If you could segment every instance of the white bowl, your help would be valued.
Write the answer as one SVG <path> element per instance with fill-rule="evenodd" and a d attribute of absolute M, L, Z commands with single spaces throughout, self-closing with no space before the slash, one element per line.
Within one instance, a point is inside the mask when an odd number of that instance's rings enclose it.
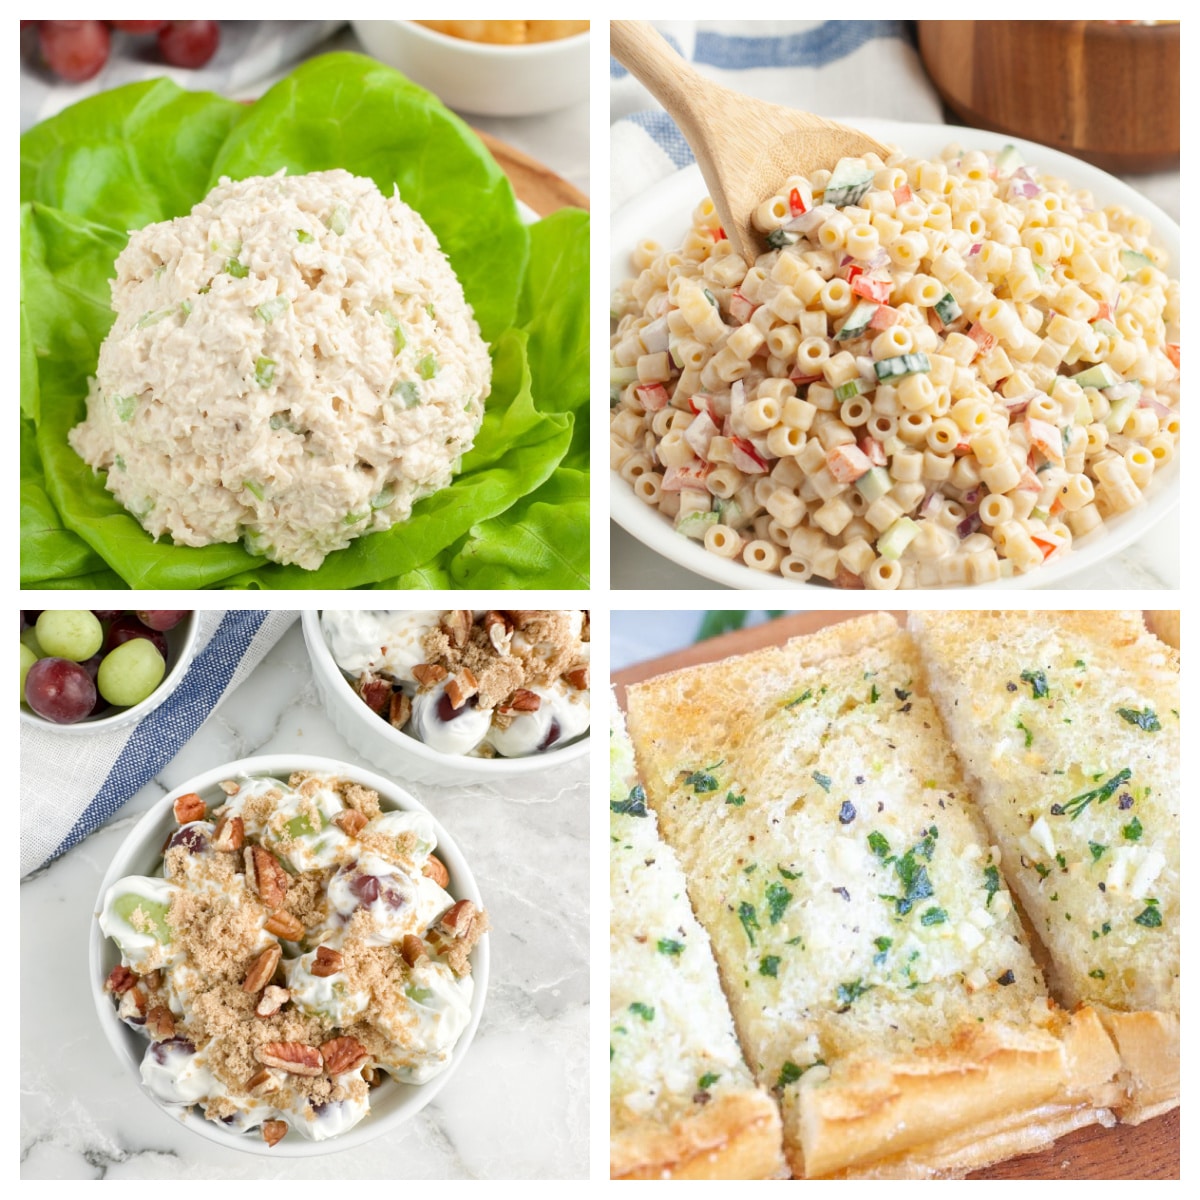
<path fill-rule="evenodd" d="M 554 769 L 586 756 L 590 746 L 590 733 L 563 747 L 520 758 L 483 758 L 447 754 L 433 749 L 408 734 L 396 729 L 368 708 L 337 665 L 321 632 L 319 610 L 304 610 L 301 620 L 316 685 L 325 709 L 339 734 L 362 756 L 397 777 L 423 783 L 444 784 L 501 783 L 521 775 Z"/>
<path fill-rule="evenodd" d="M 1155 238 L 1170 256 L 1170 272 L 1177 277 L 1180 264 L 1180 229 L 1168 216 L 1130 186 L 1087 163 L 1041 145 L 996 133 L 952 126 L 847 118 L 845 122 L 912 155 L 930 158 L 954 141 L 969 149 L 998 149 L 1007 143 L 1015 145 L 1028 163 L 1079 188 L 1091 189 L 1099 205 L 1120 203 L 1151 221 Z M 788 581 L 778 574 L 758 571 L 708 552 L 701 543 L 675 533 L 671 521 L 637 498 L 618 472 L 611 471 L 611 516 L 632 536 L 667 559 L 699 575 L 732 588 L 821 592 L 828 596 L 829 584 Z M 1179 503 L 1180 469 L 1178 455 L 1164 471 L 1155 473 L 1144 502 L 1131 511 L 1107 519 L 1100 530 L 1076 541 L 1066 556 L 1027 573 L 972 587 L 995 590 L 1052 587 L 1114 555 L 1142 537 Z M 630 255 L 638 242 L 649 237 L 668 247 L 680 245 L 689 225 L 690 213 L 707 191 L 698 167 L 693 165 L 661 181 L 613 214 L 609 278 L 613 289 L 631 275 Z"/>
<path fill-rule="evenodd" d="M 134 724 L 162 704 L 181 682 L 195 654 L 200 624 L 197 613 L 192 611 L 171 630 L 165 632 L 168 650 L 165 675 L 155 691 L 139 704 L 126 708 L 121 708 L 71 724 L 59 724 L 42 717 L 24 705 L 19 708 L 22 722 L 63 734 L 91 734 L 113 730 Z"/>
<path fill-rule="evenodd" d="M 481 43 L 442 34 L 407 20 L 351 21 L 355 32 L 369 54 L 391 65 L 440 98 L 450 108 L 472 114 L 499 116 L 522 116 L 556 110 L 589 97 L 589 33 L 585 31 L 562 39 L 516 46 Z"/>
<path fill-rule="evenodd" d="M 212 806 L 225 800 L 218 783 L 239 775 L 283 777 L 300 770 L 346 777 L 377 791 L 383 810 L 429 811 L 394 782 L 357 766 L 321 757 L 292 754 L 275 754 L 244 759 L 212 769 L 173 790 L 142 817 L 119 848 L 101 883 L 89 933 L 89 976 L 102 1029 L 117 1056 L 129 1070 L 139 1089 L 156 1107 L 174 1117 L 181 1110 L 165 1105 L 142 1086 L 139 1069 L 148 1042 L 118 1019 L 111 996 L 104 992 L 104 980 L 121 959 L 117 945 L 102 934 L 98 920 L 108 888 L 119 879 L 132 874 L 151 875 L 161 866 L 163 842 L 177 826 L 172 810 L 175 798 L 189 792 L 197 792 Z M 450 1064 L 426 1084 L 408 1085 L 386 1078 L 371 1094 L 371 1112 L 348 1132 L 317 1143 L 291 1132 L 272 1148 L 256 1132 L 239 1133 L 206 1119 L 198 1108 L 186 1110 L 181 1119 L 185 1127 L 224 1147 L 280 1158 L 320 1156 L 352 1148 L 398 1128 L 433 1100 L 466 1055 L 482 1015 L 489 974 L 489 947 L 486 935 L 470 954 L 474 984 L 470 1022 L 455 1047 Z M 434 817 L 438 854 L 450 873 L 450 894 L 484 907 L 472 872 L 460 850 Z"/>

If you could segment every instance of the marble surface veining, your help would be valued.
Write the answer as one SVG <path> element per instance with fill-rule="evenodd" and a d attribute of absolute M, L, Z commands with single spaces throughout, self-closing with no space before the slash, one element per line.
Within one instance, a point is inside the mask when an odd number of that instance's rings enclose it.
<path fill-rule="evenodd" d="M 153 1102 L 113 1053 L 99 1027 L 86 967 L 89 927 L 103 871 L 142 812 L 169 790 L 209 767 L 256 753 L 301 752 L 354 761 L 354 756 L 319 707 L 298 622 L 153 783 L 141 790 L 109 824 L 21 885 L 21 1176 L 25 1178 L 191 1179 L 256 1178 L 586 1178 L 588 1166 L 588 763 L 583 759 L 559 771 L 524 776 L 512 787 L 406 785 L 447 826 L 472 866 L 491 918 L 491 979 L 482 1021 L 468 1055 L 435 1100 L 405 1126 L 355 1149 L 306 1159 L 276 1160 L 237 1152 L 199 1138 Z"/>

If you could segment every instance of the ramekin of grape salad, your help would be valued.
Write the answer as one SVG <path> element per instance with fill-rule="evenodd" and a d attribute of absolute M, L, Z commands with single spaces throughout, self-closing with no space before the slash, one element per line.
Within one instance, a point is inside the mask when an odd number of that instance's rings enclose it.
<path fill-rule="evenodd" d="M 682 249 L 670 250 L 614 220 L 614 246 L 632 250 L 636 279 L 619 282 L 614 297 L 611 440 L 615 515 L 635 536 L 695 570 L 743 587 L 819 583 L 845 587 L 1020 586 L 1050 582 L 1125 545 L 1174 504 L 1178 490 L 1179 289 L 1159 240 L 1178 253 L 1178 230 L 1144 199 L 1104 173 L 1028 142 L 987 154 L 951 146 L 935 157 L 950 132 L 986 143 L 983 133 L 871 121 L 873 135 L 933 155 L 843 162 L 834 173 L 790 180 L 777 196 L 765 197 L 756 218 L 771 247 L 749 269 L 730 253 L 709 202 L 698 205 Z M 647 204 L 656 234 L 674 246 L 665 215 Z M 1036 168 L 1039 163 L 1093 188 L 1085 193 Z M 635 518 L 649 504 L 658 520 Z"/>
<path fill-rule="evenodd" d="M 235 1148 L 278 1156 L 306 1156 L 358 1144 L 398 1125 L 428 1103 L 466 1052 L 482 1011 L 487 979 L 487 917 L 467 862 L 439 824 L 418 802 L 389 780 L 348 764 L 311 756 L 257 757 L 217 768 L 175 790 L 142 818 L 118 853 L 102 884 L 91 939 L 91 970 L 100 1020 L 110 1042 L 152 1099 L 205 1137 Z"/>

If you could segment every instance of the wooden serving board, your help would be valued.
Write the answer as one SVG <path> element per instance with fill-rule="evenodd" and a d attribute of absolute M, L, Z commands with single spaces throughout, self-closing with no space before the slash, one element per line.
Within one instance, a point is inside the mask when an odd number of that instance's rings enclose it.
<path fill-rule="evenodd" d="M 1118 1125 L 1111 1129 L 1093 1126 L 1070 1133 L 1040 1153 L 1018 1157 L 970 1175 L 971 1179 L 1180 1179 L 1180 1142 L 1179 1109 L 1137 1126 Z M 714 637 L 668 655 L 634 665 L 612 674 L 619 705 L 624 709 L 626 686 L 669 672 L 785 643 L 789 638 L 812 633 L 829 625 L 861 614 L 843 610 L 821 610 L 792 614 L 774 621 Z M 905 613 L 893 611 L 893 615 L 903 622 Z"/>
<path fill-rule="evenodd" d="M 511 182 L 517 198 L 542 217 L 566 206 L 589 209 L 589 199 L 578 189 L 532 157 L 489 134 L 475 129 L 476 134 L 483 142 Z"/>

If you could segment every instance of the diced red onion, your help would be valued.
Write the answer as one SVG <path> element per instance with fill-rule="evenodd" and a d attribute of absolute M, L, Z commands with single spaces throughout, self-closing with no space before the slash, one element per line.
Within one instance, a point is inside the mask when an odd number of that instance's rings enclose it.
<path fill-rule="evenodd" d="M 961 521 L 956 528 L 960 539 L 964 539 L 979 530 L 982 525 L 982 520 L 978 512 L 973 512 Z"/>
<path fill-rule="evenodd" d="M 1163 404 L 1146 393 L 1144 391 L 1138 403 L 1138 407 L 1149 408 L 1160 418 L 1172 416 L 1173 410 L 1168 406 Z"/>

